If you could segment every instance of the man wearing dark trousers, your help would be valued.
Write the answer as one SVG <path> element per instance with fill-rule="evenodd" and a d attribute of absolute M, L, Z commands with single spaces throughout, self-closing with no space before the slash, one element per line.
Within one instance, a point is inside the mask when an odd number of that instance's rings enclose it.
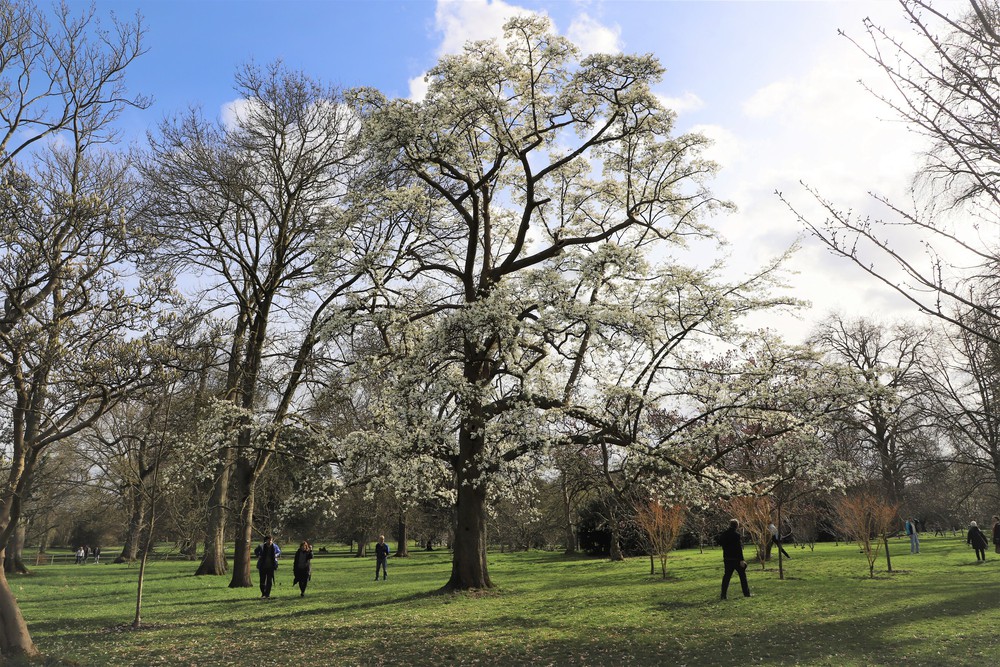
<path fill-rule="evenodd" d="M 721 595 L 722 600 L 727 599 L 727 590 L 734 570 L 739 576 L 744 597 L 750 597 L 751 595 L 745 571 L 747 566 L 742 549 L 742 539 L 738 531 L 739 523 L 736 519 L 732 519 L 728 529 L 721 534 L 718 541 L 722 547 L 725 571 L 722 582 Z"/>
<path fill-rule="evenodd" d="M 377 581 L 379 577 L 379 571 L 381 570 L 383 580 L 385 580 L 387 576 L 387 572 L 386 568 L 387 562 L 387 558 L 390 552 L 389 545 L 384 542 L 384 535 L 380 535 L 378 542 L 375 547 L 376 561 L 376 571 L 375 580 Z"/>
<path fill-rule="evenodd" d="M 273 543 L 273 539 L 269 534 L 264 542 L 256 547 L 254 554 L 257 558 L 257 567 L 259 574 L 260 589 L 262 594 L 261 597 L 265 599 L 269 598 L 274 579 L 274 574 L 277 567 L 277 560 L 280 555 L 281 551 L 277 544 Z"/>

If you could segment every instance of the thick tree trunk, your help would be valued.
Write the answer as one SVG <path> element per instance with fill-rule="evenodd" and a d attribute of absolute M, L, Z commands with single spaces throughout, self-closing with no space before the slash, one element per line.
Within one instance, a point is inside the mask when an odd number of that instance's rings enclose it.
<path fill-rule="evenodd" d="M 3 568 L 6 573 L 30 574 L 23 560 L 23 549 L 26 537 L 27 525 L 21 520 L 17 525 L 9 541 L 5 550 L 5 555 Z"/>
<path fill-rule="evenodd" d="M 215 472 L 215 481 L 209 503 L 209 519 L 206 531 L 205 550 L 195 575 L 223 575 L 227 573 L 228 567 L 225 551 L 225 534 L 228 510 L 227 506 L 232 468 L 233 451 L 228 447 L 223 454 Z"/>
<path fill-rule="evenodd" d="M 888 539 L 886 534 L 883 534 L 883 542 L 885 551 L 887 567 L 887 571 L 891 573 L 893 572 L 892 568 L 890 552 Z"/>
<path fill-rule="evenodd" d="M 457 500 L 452 574 L 444 590 L 488 589 L 493 586 L 488 573 L 486 530 L 486 486 L 479 467 L 479 456 L 483 449 L 483 420 L 472 410 L 472 417 L 462 424 L 459 435 L 459 455 L 456 467 Z"/>
<path fill-rule="evenodd" d="M 145 522 L 145 514 L 143 504 L 140 498 L 140 494 L 133 490 L 131 494 L 132 502 L 132 508 L 121 553 L 114 560 L 115 563 L 133 562 L 137 559 L 140 538 Z"/>
<path fill-rule="evenodd" d="M 398 519 L 397 536 L 398 539 L 395 557 L 409 557 L 408 547 L 407 526 L 405 513 L 401 512 Z"/>
<path fill-rule="evenodd" d="M 239 523 L 236 534 L 233 570 L 229 588 L 247 588 L 254 586 L 251 576 L 253 533 L 253 519 L 255 503 L 255 479 L 252 472 L 244 470 L 239 476 L 241 496 Z"/>
<path fill-rule="evenodd" d="M 2 568 L 0 568 L 0 656 L 15 657 L 22 656 L 33 657 L 39 654 L 32 640 L 26 623 L 21 613 Z M 0 556 L 4 555 L 0 551 Z"/>

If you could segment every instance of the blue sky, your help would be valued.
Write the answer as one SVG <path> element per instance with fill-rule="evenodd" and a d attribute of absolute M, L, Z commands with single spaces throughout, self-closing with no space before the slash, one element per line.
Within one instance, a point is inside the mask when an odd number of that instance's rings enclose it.
<path fill-rule="evenodd" d="M 421 76 L 443 52 L 455 52 L 466 39 L 496 36 L 505 17 L 516 11 L 541 11 L 552 17 L 557 30 L 587 49 L 655 53 L 668 70 L 657 91 L 678 113 L 678 129 L 702 131 L 717 142 L 712 155 L 724 166 L 714 190 L 737 204 L 739 212 L 714 222 L 731 244 L 729 267 L 734 274 L 752 270 L 793 243 L 803 231 L 773 193 L 778 189 L 808 205 L 798 181 L 804 180 L 847 208 L 865 211 L 872 205 L 867 193 L 871 189 L 895 198 L 904 196 L 916 163 L 914 138 L 856 82 L 860 79 L 880 86 L 879 73 L 848 40 L 837 35 L 838 28 L 861 38 L 865 15 L 902 32 L 901 14 L 896 0 L 786 1 L 514 0 L 97 0 L 98 14 L 144 15 L 149 52 L 134 65 L 128 77 L 133 90 L 155 97 L 153 109 L 128 114 L 124 127 L 128 140 L 137 141 L 163 117 L 195 104 L 212 117 L 235 98 L 232 81 L 236 68 L 251 60 L 264 65 L 276 59 L 325 82 L 342 86 L 370 85 L 393 97 L 419 95 Z M 852 314 L 914 314 L 901 300 L 863 278 L 859 271 L 807 239 L 791 264 L 796 295 L 815 303 L 796 323 L 785 318 L 776 327 L 792 339 L 804 337 L 815 320 L 833 308 Z M 73 0 L 71 6 L 82 8 L 89 3 Z"/>

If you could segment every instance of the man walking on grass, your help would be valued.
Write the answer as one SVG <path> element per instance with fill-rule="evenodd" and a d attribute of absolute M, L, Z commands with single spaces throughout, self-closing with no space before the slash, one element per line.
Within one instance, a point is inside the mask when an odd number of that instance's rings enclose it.
<path fill-rule="evenodd" d="M 375 580 L 379 580 L 379 571 L 381 570 L 383 580 L 387 579 L 387 572 L 386 568 L 387 562 L 387 558 L 390 552 L 389 545 L 384 542 L 384 535 L 380 535 L 375 548 L 376 560 L 376 571 Z"/>
<path fill-rule="evenodd" d="M 256 547 L 254 554 L 257 558 L 257 567 L 259 574 L 260 589 L 262 594 L 262 599 L 269 599 L 274 579 L 274 575 L 278 565 L 277 561 L 281 551 L 277 544 L 274 543 L 272 538 L 269 534 L 263 543 Z"/>
<path fill-rule="evenodd" d="M 744 559 L 742 547 L 742 538 L 738 531 L 739 523 L 736 519 L 732 519 L 728 529 L 721 534 L 719 542 L 722 547 L 725 571 L 722 582 L 721 599 L 726 601 L 728 588 L 732 574 L 736 572 L 739 576 L 744 597 L 750 597 L 751 595 L 746 574 L 747 563 Z"/>

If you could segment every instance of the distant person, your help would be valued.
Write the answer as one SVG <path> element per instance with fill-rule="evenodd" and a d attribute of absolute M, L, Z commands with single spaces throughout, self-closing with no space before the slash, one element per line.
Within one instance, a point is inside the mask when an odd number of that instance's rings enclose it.
<path fill-rule="evenodd" d="M 274 575 L 278 565 L 278 561 L 281 551 L 279 547 L 273 540 L 272 536 L 268 535 L 265 539 L 264 542 L 256 547 L 254 554 L 257 559 L 257 567 L 259 574 L 259 581 L 262 598 L 267 599 L 269 598 L 274 579 Z"/>
<path fill-rule="evenodd" d="M 742 539 L 738 531 L 739 523 L 736 519 L 732 519 L 727 530 L 721 534 L 718 541 L 722 547 L 724 563 L 724 573 L 721 591 L 721 599 L 726 601 L 728 588 L 732 574 L 736 572 L 739 576 L 744 597 L 750 597 L 751 595 L 746 575 L 747 564 L 743 557 Z"/>
<path fill-rule="evenodd" d="M 304 596 L 307 585 L 311 579 L 311 562 L 313 555 L 312 548 L 308 541 L 303 541 L 300 545 L 294 556 L 293 565 L 293 585 L 298 584 L 300 591 L 300 597 Z"/>
<path fill-rule="evenodd" d="M 376 562 L 376 570 L 375 581 L 379 580 L 379 573 L 381 569 L 383 581 L 387 578 L 387 572 L 386 568 L 387 564 L 387 559 L 390 552 L 389 545 L 384 542 L 384 535 L 380 535 L 375 548 Z"/>
<path fill-rule="evenodd" d="M 971 545 L 976 552 L 977 562 L 985 562 L 986 558 L 985 553 L 988 546 L 988 541 L 985 535 L 978 526 L 976 521 L 971 521 L 969 530 L 967 536 L 967 544 Z"/>
<path fill-rule="evenodd" d="M 916 520 L 914 518 L 906 519 L 905 526 L 905 531 L 910 540 L 911 554 L 919 554 L 919 538 Z"/>
<path fill-rule="evenodd" d="M 86 545 L 83 545 L 83 563 L 85 564 L 90 554 L 90 550 L 89 545 L 84 544 Z"/>
<path fill-rule="evenodd" d="M 99 561 L 101 553 L 101 547 L 98 545 L 93 548 L 93 555 L 95 564 L 99 564 Z"/>
<path fill-rule="evenodd" d="M 75 563 L 77 564 L 82 564 L 84 560 L 84 550 L 83 545 L 77 548 L 75 555 L 76 558 Z"/>
<path fill-rule="evenodd" d="M 992 519 L 993 520 L 992 527 L 992 540 L 995 546 L 995 552 L 1000 554 L 1000 516 L 994 515 Z"/>
<path fill-rule="evenodd" d="M 774 523 L 770 523 L 768 527 L 771 537 L 771 543 L 778 548 L 779 552 L 786 558 L 791 559 L 790 555 L 784 550 L 780 539 L 780 535 L 778 530 Z M 768 546 L 768 557 L 770 551 L 771 545 Z"/>

